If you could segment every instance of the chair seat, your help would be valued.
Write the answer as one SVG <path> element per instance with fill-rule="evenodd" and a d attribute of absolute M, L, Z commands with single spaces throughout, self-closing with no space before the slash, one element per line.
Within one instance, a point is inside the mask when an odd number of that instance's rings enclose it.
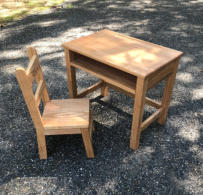
<path fill-rule="evenodd" d="M 75 129 L 84 128 L 88 128 L 89 126 L 89 99 L 83 98 L 81 99 L 68 99 L 52 100 L 46 103 L 42 117 L 42 119 L 45 130 L 63 130 L 72 129 L 77 128 Z"/>

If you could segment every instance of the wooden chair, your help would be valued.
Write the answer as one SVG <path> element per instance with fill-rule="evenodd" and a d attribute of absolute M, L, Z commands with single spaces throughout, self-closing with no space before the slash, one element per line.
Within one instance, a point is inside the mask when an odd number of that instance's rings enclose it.
<path fill-rule="evenodd" d="M 82 136 L 86 152 L 88 158 L 94 158 L 94 154 L 92 144 L 92 134 L 93 126 L 89 109 L 89 99 L 72 99 L 50 100 L 45 80 L 44 79 L 41 67 L 36 50 L 32 47 L 28 48 L 28 53 L 30 60 L 30 62 L 26 70 L 22 68 L 16 68 L 16 75 L 17 79 L 22 91 L 24 98 L 28 108 L 36 130 L 38 145 L 40 159 L 47 159 L 47 153 L 45 136 L 48 135 L 71 134 L 82 134 Z M 39 105 L 42 98 L 44 109 L 42 116 L 39 110 Z M 38 86 L 34 94 L 32 86 L 34 80 L 36 80 Z"/>

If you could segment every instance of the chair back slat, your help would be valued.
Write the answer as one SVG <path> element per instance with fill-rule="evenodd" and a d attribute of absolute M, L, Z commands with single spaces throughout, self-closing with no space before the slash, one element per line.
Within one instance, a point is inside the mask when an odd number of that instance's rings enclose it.
<path fill-rule="evenodd" d="M 42 94 L 45 87 L 45 82 L 42 80 L 41 79 L 36 90 L 35 95 L 35 101 L 37 106 L 39 106 L 41 99 L 41 98 L 43 94 Z"/>
<path fill-rule="evenodd" d="M 39 62 L 38 56 L 36 52 L 35 48 L 32 47 L 28 48 L 28 52 L 30 60 L 30 62 L 26 70 L 25 70 L 22 68 L 18 68 L 16 71 L 16 76 L 20 86 L 26 102 L 26 103 L 29 108 L 31 104 L 32 110 L 34 109 L 34 108 L 38 110 L 37 112 L 38 114 L 39 109 L 38 107 L 40 103 L 41 99 L 42 99 L 44 106 L 49 101 L 50 101 L 48 92 L 45 80 L 44 79 L 40 63 Z M 37 84 L 37 88 L 35 94 L 34 93 L 32 87 L 33 81 L 36 80 Z M 29 112 L 32 113 L 34 112 Z"/>
<path fill-rule="evenodd" d="M 29 79 L 27 75 L 25 70 L 22 68 L 17 68 L 16 71 L 15 71 L 18 82 L 22 91 L 22 93 L 23 95 L 28 108 L 32 119 L 36 128 L 41 129 L 43 128 L 41 117 L 41 115 L 39 109 L 36 105 L 35 101 L 35 97 L 32 88 L 32 84 Z"/>
<path fill-rule="evenodd" d="M 32 82 L 33 82 L 38 71 L 39 67 L 39 63 L 38 59 L 36 55 L 34 55 L 31 59 L 31 60 L 26 71 L 28 76 Z"/>
<path fill-rule="evenodd" d="M 29 47 L 28 50 L 28 55 L 30 59 L 30 63 L 27 69 L 27 73 L 32 83 L 34 78 L 39 86 L 40 83 L 42 79 L 44 81 L 43 86 L 43 90 L 41 92 L 40 98 L 42 99 L 44 106 L 46 103 L 46 102 L 50 101 L 50 100 L 47 87 L 46 84 L 42 71 L 41 67 L 36 50 L 35 48 L 31 47 Z M 37 104 L 38 106 L 38 101 Z"/>

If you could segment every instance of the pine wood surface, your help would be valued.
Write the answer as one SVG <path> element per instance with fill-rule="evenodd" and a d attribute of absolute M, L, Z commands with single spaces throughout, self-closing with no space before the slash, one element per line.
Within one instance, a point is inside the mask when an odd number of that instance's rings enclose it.
<path fill-rule="evenodd" d="M 91 136 L 93 127 L 92 120 L 90 121 L 89 103 L 89 99 L 70 99 L 50 100 L 46 84 L 36 50 L 32 47 L 28 48 L 28 53 L 30 60 L 30 62 L 27 69 L 21 68 L 16 68 L 16 76 L 21 89 L 28 108 L 36 130 L 38 146 L 39 154 L 41 159 L 46 159 L 47 157 L 46 141 L 45 136 L 48 135 L 75 134 L 82 134 L 83 140 L 85 147 L 86 153 L 88 158 L 93 158 L 94 154 L 92 144 L 92 140 Z M 42 116 L 39 110 L 39 105 L 42 98 L 44 109 Z M 32 85 L 35 79 L 38 85 L 35 93 L 33 92 Z"/>
<path fill-rule="evenodd" d="M 136 83 L 136 77 L 134 76 L 119 70 L 111 67 L 104 64 L 88 58 L 83 56 L 79 56 L 79 57 L 72 61 L 71 64 L 71 65 L 75 67 L 83 70 L 92 74 L 105 81 L 106 82 L 119 86 L 127 91 L 132 92 L 130 93 L 135 93 Z"/>
<path fill-rule="evenodd" d="M 168 48 L 138 39 L 134 38 L 115 32 L 108 30 L 103 30 L 92 34 L 63 44 L 64 48 L 69 50 L 74 51 L 111 66 L 136 76 L 140 76 L 145 77 L 154 72 L 174 59 L 180 57 L 183 53 L 179 51 Z"/>
<path fill-rule="evenodd" d="M 118 33 L 107 30 L 103 30 L 93 34 L 65 43 L 62 45 L 65 49 L 67 70 L 68 80 L 68 84 L 71 97 L 77 97 L 77 92 L 76 77 L 74 68 L 78 68 L 87 72 L 99 78 L 103 81 L 103 85 L 101 85 L 101 94 L 105 96 L 108 95 L 108 87 L 116 89 L 134 98 L 134 108 L 131 132 L 130 147 L 135 150 L 138 148 L 139 144 L 141 131 L 150 125 L 154 121 L 157 119 L 160 124 L 164 124 L 167 116 L 168 109 L 170 102 L 176 74 L 180 58 L 183 53 L 179 51 L 168 48 L 131 37 Z M 155 86 L 163 80 L 167 80 L 166 81 L 162 102 L 160 103 L 151 99 L 146 96 L 147 91 Z M 145 103 L 157 109 L 157 111 L 144 121 L 143 120 L 144 105 Z M 98 88 L 93 85 L 84 92 L 79 94 L 83 96 L 93 91 Z"/>
<path fill-rule="evenodd" d="M 42 114 L 42 119 L 44 127 L 47 130 L 52 130 L 78 128 L 88 128 L 89 124 L 89 99 L 85 98 L 83 99 L 74 99 L 52 100 L 46 104 L 43 115 Z"/>

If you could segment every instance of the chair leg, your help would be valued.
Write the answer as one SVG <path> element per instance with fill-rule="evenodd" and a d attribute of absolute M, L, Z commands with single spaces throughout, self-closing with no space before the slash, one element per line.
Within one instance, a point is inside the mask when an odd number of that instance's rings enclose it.
<path fill-rule="evenodd" d="M 94 153 L 92 143 L 91 135 L 90 133 L 91 129 L 81 129 L 82 136 L 86 152 L 88 158 L 94 158 Z"/>
<path fill-rule="evenodd" d="M 104 83 L 101 89 L 101 95 L 105 97 L 106 96 L 108 96 L 108 87 L 106 83 Z"/>
<path fill-rule="evenodd" d="M 44 135 L 38 135 L 37 138 L 38 143 L 38 147 L 40 159 L 47 159 L 47 151 L 46 144 L 46 140 Z"/>
<path fill-rule="evenodd" d="M 90 127 L 89 128 L 90 132 L 90 136 L 92 139 L 92 135 L 95 130 L 95 128 L 92 117 L 90 119 Z"/>

